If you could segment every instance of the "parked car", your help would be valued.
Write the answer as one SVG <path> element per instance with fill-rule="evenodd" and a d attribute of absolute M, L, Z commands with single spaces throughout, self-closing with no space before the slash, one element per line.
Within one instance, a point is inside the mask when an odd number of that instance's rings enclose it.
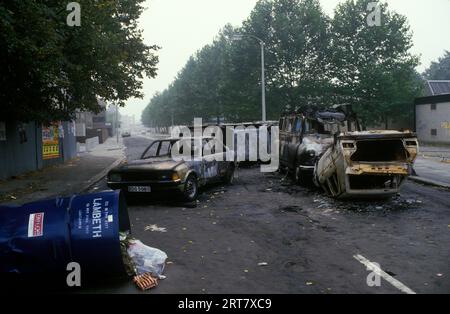
<path fill-rule="evenodd" d="M 288 115 L 281 118 L 279 123 L 280 133 L 280 169 L 285 170 L 294 176 L 296 182 L 304 184 L 311 184 L 316 163 L 320 157 L 333 142 L 333 135 L 340 132 L 359 130 L 359 123 L 353 114 L 346 114 L 344 109 L 332 109 L 324 111 L 312 111 Z"/>
<path fill-rule="evenodd" d="M 126 164 L 112 169 L 108 174 L 108 186 L 113 189 L 122 189 L 127 195 L 140 194 L 158 194 L 161 192 L 167 192 L 179 195 L 186 201 L 194 201 L 198 195 L 199 188 L 208 184 L 216 182 L 220 182 L 231 183 L 234 176 L 235 166 L 234 157 L 233 161 L 226 161 L 225 154 L 231 154 L 234 156 L 234 152 L 230 151 L 223 143 L 212 138 L 185 138 L 181 139 L 167 139 L 155 141 L 146 148 L 139 160 L 132 161 Z M 175 160 L 172 156 L 172 149 L 179 146 L 175 144 L 182 144 L 182 141 L 191 141 L 191 156 L 199 156 L 199 149 L 202 150 L 201 158 L 196 159 L 186 158 L 189 160 Z M 222 147 L 222 152 L 215 152 L 215 147 Z M 194 145 L 194 142 L 200 143 L 200 145 Z M 221 162 L 221 161 L 219 154 L 223 154 Z"/>
<path fill-rule="evenodd" d="M 123 131 L 121 135 L 124 139 L 126 137 L 130 137 L 131 135 L 132 134 L 128 131 L 124 131 L 124 133 Z"/>

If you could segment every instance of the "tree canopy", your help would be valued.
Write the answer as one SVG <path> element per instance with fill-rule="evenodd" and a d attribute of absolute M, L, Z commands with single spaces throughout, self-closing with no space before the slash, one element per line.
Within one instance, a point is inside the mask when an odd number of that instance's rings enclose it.
<path fill-rule="evenodd" d="M 66 7 L 68 2 L 53 0 L 10 0 L 0 2 L 0 69 L 0 116 L 15 120 L 48 122 L 54 120 L 71 119 L 77 110 L 99 111 L 96 97 L 123 105 L 129 97 L 142 97 L 141 89 L 143 76 L 155 77 L 158 59 L 155 53 L 159 47 L 144 44 L 142 34 L 138 27 L 138 19 L 144 9 L 142 4 L 145 0 L 115 0 L 101 1 L 81 0 L 77 1 L 81 6 L 81 26 L 71 26 L 67 24 L 67 15 L 71 13 Z"/>
<path fill-rule="evenodd" d="M 440 58 L 439 58 L 437 62 L 432 62 L 429 68 L 425 70 L 424 75 L 425 78 L 429 80 L 450 80 L 450 51 L 445 51 L 444 55 Z"/>
<path fill-rule="evenodd" d="M 380 123 L 393 115 L 405 115 L 405 109 L 421 91 L 415 68 L 418 64 L 418 58 L 409 52 L 412 45 L 412 38 L 406 18 L 389 10 L 386 4 L 379 2 L 381 21 L 380 26 L 372 26 L 366 21 L 371 12 L 368 6 L 372 0 L 348 0 L 338 5 L 332 18 L 324 13 L 318 0 L 260 0 L 241 27 L 225 26 L 213 42 L 193 55 L 171 85 L 164 91 L 154 96 L 143 113 L 142 120 L 145 124 L 156 126 L 171 125 L 172 117 L 175 124 L 191 123 L 194 117 L 201 117 L 208 121 L 223 118 L 232 122 L 261 119 L 260 50 L 258 41 L 247 37 L 239 41 L 231 41 L 232 34 L 243 34 L 256 36 L 265 42 L 265 52 L 267 104 L 267 118 L 277 120 L 282 112 L 298 110 L 305 106 L 315 105 L 320 107 L 346 103 L 352 104 L 366 122 Z"/>

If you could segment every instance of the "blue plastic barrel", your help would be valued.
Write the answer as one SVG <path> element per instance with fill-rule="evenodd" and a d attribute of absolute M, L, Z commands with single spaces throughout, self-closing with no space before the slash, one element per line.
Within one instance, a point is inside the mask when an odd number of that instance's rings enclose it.
<path fill-rule="evenodd" d="M 125 273 L 120 245 L 119 232 L 125 232 L 130 231 L 130 224 L 125 200 L 119 191 L 109 191 L 86 195 L 76 195 L 71 197 L 35 202 L 16 207 L 0 206 L 0 273 L 32 274 L 39 273 L 59 273 L 66 272 L 67 265 L 72 262 L 80 263 L 82 273 Z"/>

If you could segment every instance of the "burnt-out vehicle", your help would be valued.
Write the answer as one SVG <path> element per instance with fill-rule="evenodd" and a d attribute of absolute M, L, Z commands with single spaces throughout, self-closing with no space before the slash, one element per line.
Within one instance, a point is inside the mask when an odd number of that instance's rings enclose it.
<path fill-rule="evenodd" d="M 387 197 L 397 194 L 401 185 L 411 172 L 414 161 L 418 153 L 418 142 L 415 134 L 411 132 L 384 131 L 344 132 L 335 135 L 333 143 L 325 152 L 318 161 L 315 170 L 314 180 L 316 184 L 324 189 L 330 196 L 338 198 L 358 198 Z"/>
<path fill-rule="evenodd" d="M 171 193 L 180 196 L 186 201 L 192 201 L 196 199 L 199 192 L 199 188 L 208 184 L 219 182 L 232 183 L 235 167 L 234 157 L 231 161 L 227 161 L 226 154 L 234 154 L 221 142 L 213 138 L 172 138 L 155 141 L 146 148 L 139 160 L 132 161 L 111 170 L 108 174 L 108 186 L 113 189 L 121 189 L 127 195 Z M 183 141 L 189 141 L 191 150 L 188 158 L 181 159 L 173 158 L 172 149 L 183 150 Z M 222 147 L 216 152 L 216 147 Z"/>
<path fill-rule="evenodd" d="M 320 157 L 333 142 L 333 135 L 341 132 L 356 131 L 360 129 L 359 123 L 354 114 L 350 112 L 344 107 L 341 109 L 338 107 L 323 111 L 309 110 L 302 113 L 298 113 L 285 116 L 281 118 L 279 123 L 280 133 L 280 170 L 286 170 L 295 177 L 296 182 L 303 184 L 312 184 L 313 175 L 316 163 Z"/>

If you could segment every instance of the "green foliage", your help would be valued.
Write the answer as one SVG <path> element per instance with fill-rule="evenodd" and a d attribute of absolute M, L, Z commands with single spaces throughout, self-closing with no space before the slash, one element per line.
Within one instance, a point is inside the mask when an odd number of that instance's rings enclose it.
<path fill-rule="evenodd" d="M 170 125 L 173 119 L 175 124 L 191 123 L 196 116 L 209 121 L 221 117 L 233 122 L 257 120 L 261 117 L 260 48 L 258 41 L 247 37 L 237 43 L 230 40 L 231 35 L 235 33 L 256 36 L 265 42 L 267 106 L 268 119 L 277 119 L 282 112 L 296 110 L 312 105 L 321 107 L 345 103 L 353 104 L 365 122 L 384 123 L 390 116 L 406 120 L 410 114 L 409 106 L 419 93 L 421 84 L 415 69 L 419 59 L 409 52 L 412 45 L 412 37 L 405 17 L 389 10 L 386 4 L 380 3 L 381 13 L 381 26 L 369 26 L 367 22 L 369 0 L 347 0 L 337 7 L 333 18 L 328 17 L 323 11 L 318 0 L 260 0 L 239 29 L 227 25 L 212 44 L 203 48 L 190 59 L 175 80 L 163 93 L 155 95 L 142 115 L 142 122 L 151 125 Z"/>
<path fill-rule="evenodd" d="M 130 97 L 142 97 L 141 89 L 143 75 L 155 77 L 158 59 L 154 54 L 158 47 L 145 45 L 136 21 L 143 11 L 142 0 L 115 0 L 101 1 L 81 0 L 81 27 L 69 27 L 66 23 L 66 17 L 70 12 L 65 10 L 68 2 L 49 0 L 11 0 L 0 3 L 0 66 L 1 70 L 0 85 L 1 116 L 10 119 L 26 121 L 33 120 L 47 122 L 54 120 L 70 119 L 77 110 L 99 111 L 95 97 L 100 97 L 107 101 L 114 101 L 121 105 Z"/>
<path fill-rule="evenodd" d="M 429 80 L 450 80 L 450 52 L 446 50 L 444 56 L 440 58 L 437 62 L 432 62 L 430 66 L 424 73 L 424 77 Z"/>
<path fill-rule="evenodd" d="M 412 43 L 412 36 L 405 17 L 388 10 L 387 4 L 380 3 L 381 15 L 381 26 L 369 26 L 367 22 L 367 5 L 373 0 L 358 0 L 341 3 L 336 9 L 332 23 L 332 75 L 336 92 L 340 102 L 351 103 L 364 122 L 372 124 L 386 123 L 389 118 L 402 119 L 412 111 L 408 108 L 420 93 L 420 86 L 415 69 L 419 62 L 418 58 L 409 53 Z"/>

